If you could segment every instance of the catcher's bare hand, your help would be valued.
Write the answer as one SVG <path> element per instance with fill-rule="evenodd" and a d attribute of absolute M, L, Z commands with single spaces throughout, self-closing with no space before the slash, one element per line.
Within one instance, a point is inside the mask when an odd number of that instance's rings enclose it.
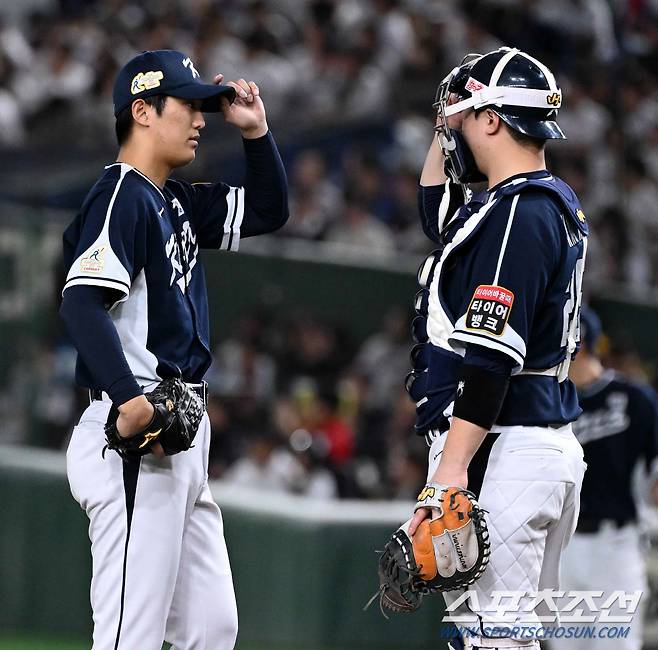
<path fill-rule="evenodd" d="M 418 527 L 424 519 L 429 518 L 433 518 L 433 508 L 419 508 L 414 514 L 410 522 L 409 527 L 409 535 L 412 536 L 414 535 Z"/>
<path fill-rule="evenodd" d="M 430 481 L 431 483 L 456 486 L 465 489 L 468 487 L 468 480 L 467 469 L 460 467 L 451 468 L 444 464 L 440 464 Z M 436 517 L 438 513 L 435 508 L 427 508 L 423 507 L 417 509 L 412 518 L 409 525 L 409 533 L 412 537 L 419 526 L 424 519 L 428 518 L 432 519 Z"/>

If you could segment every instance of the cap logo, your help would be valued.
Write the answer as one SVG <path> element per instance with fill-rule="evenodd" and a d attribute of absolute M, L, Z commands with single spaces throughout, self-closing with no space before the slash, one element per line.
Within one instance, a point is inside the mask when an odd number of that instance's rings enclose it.
<path fill-rule="evenodd" d="M 199 73 L 196 69 L 193 63 L 189 57 L 182 61 L 183 66 L 190 69 L 191 73 L 192 71 L 193 78 L 197 78 L 201 76 L 200 75 Z"/>
<path fill-rule="evenodd" d="M 484 84 L 471 77 L 470 76 L 465 86 L 465 89 L 471 92 L 477 92 L 482 90 L 486 87 Z"/>
<path fill-rule="evenodd" d="M 547 96 L 546 100 L 548 104 L 555 107 L 559 107 L 561 104 L 561 94 L 557 92 L 555 92 Z"/>
<path fill-rule="evenodd" d="M 141 72 L 134 77 L 131 84 L 131 93 L 134 95 L 144 91 L 152 89 L 160 86 L 160 80 L 162 80 L 164 76 L 162 71 L 150 71 L 145 73 Z"/>

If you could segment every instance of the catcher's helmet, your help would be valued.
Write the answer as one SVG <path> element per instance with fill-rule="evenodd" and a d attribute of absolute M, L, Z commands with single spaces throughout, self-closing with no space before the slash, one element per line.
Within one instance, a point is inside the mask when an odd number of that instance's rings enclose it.
<path fill-rule="evenodd" d="M 487 107 L 493 110 L 513 129 L 525 135 L 540 139 L 566 139 L 556 120 L 557 110 L 561 105 L 562 95 L 550 70 L 538 60 L 517 49 L 504 47 L 473 59 L 453 72 L 449 90 L 460 96 L 460 101 L 445 108 L 445 115 L 449 116 L 470 107 L 477 109 Z"/>

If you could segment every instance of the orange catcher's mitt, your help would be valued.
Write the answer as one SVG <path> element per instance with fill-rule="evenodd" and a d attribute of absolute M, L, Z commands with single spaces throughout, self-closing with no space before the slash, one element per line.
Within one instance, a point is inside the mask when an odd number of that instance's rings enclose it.
<path fill-rule="evenodd" d="M 378 596 L 383 614 L 385 608 L 395 612 L 410 612 L 419 609 L 423 596 L 439 591 L 450 591 L 467 587 L 480 577 L 488 564 L 490 550 L 488 529 L 484 515 L 485 511 L 480 507 L 472 493 L 462 488 L 428 484 L 419 495 L 416 509 L 423 507 L 433 508 L 434 518 L 423 520 L 412 537 L 408 532 L 410 520 L 401 526 L 392 536 L 385 546 L 379 561 L 380 588 L 368 605 Z"/>

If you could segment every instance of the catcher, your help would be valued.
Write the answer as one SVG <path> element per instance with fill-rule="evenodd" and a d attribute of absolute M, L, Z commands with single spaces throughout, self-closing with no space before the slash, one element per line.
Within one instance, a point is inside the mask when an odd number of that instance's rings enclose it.
<path fill-rule="evenodd" d="M 546 140 L 565 138 L 555 119 L 563 96 L 547 66 L 517 49 L 503 48 L 484 55 L 471 55 L 444 79 L 436 96 L 437 128 L 420 178 L 419 203 L 423 230 L 439 247 L 421 266 L 413 331 L 416 341 L 406 387 L 416 405 L 416 430 L 430 445 L 428 481 L 411 520 L 394 535 L 384 556 L 398 571 L 382 565 L 381 605 L 408 611 L 417 607 L 423 594 L 441 588 L 448 605 L 464 595 L 462 588 L 473 581 L 472 594 L 454 613 L 469 616 L 472 624 L 451 642 L 451 648 L 540 648 L 531 631 L 542 627 L 535 598 L 538 591 L 558 587 L 560 556 L 576 525 L 584 468 L 583 451 L 570 426 L 580 413 L 575 388 L 568 378 L 569 364 L 578 347 L 581 292 L 588 228 L 577 197 L 565 183 L 546 170 L 544 152 Z M 463 505 L 456 512 L 468 517 L 466 528 L 453 531 L 451 498 L 458 493 Z M 480 508 L 462 491 L 469 488 L 487 513 L 490 553 L 487 563 Z M 514 592 L 513 605 L 501 614 L 495 592 Z M 461 575 L 455 538 L 463 529 L 467 543 Z M 414 562 L 401 561 L 394 544 L 409 546 L 414 546 Z M 470 183 L 486 183 L 486 189 L 473 193 Z M 439 486 L 454 486 L 463 492 L 439 491 Z M 426 544 L 428 521 L 432 546 Z M 421 546 L 430 552 L 416 555 Z M 455 575 L 454 585 L 444 579 Z"/>

